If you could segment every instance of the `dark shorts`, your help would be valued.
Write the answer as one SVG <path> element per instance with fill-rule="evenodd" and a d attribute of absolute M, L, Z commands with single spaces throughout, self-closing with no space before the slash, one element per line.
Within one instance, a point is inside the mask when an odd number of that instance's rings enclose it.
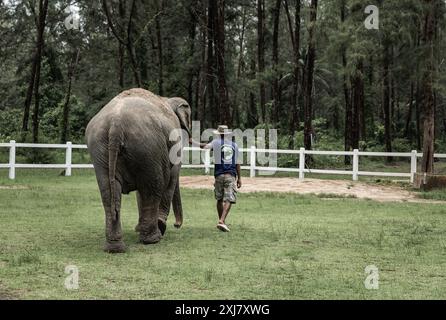
<path fill-rule="evenodd" d="M 236 181 L 236 177 L 229 174 L 224 174 L 216 177 L 215 176 L 214 191 L 216 200 L 222 200 L 225 202 L 236 203 L 237 197 Z"/>

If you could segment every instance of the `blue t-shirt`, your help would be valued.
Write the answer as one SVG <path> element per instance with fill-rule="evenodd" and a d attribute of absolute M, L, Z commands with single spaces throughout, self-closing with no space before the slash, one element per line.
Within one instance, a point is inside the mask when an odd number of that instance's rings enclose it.
<path fill-rule="evenodd" d="M 236 166 L 238 157 L 239 150 L 237 144 L 233 141 L 217 138 L 212 141 L 208 146 L 208 148 L 212 148 L 214 155 L 214 174 L 216 177 L 223 174 L 230 174 L 234 176 L 237 176 Z"/>

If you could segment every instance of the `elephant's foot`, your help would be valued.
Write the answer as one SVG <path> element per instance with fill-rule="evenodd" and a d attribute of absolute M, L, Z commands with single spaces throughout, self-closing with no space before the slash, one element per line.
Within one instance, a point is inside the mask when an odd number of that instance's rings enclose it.
<path fill-rule="evenodd" d="M 141 232 L 140 235 L 140 241 L 144 244 L 153 244 L 157 243 L 161 240 L 162 236 L 161 231 L 157 229 L 155 232 L 151 233 L 145 233 Z"/>
<path fill-rule="evenodd" d="M 158 218 L 158 227 L 161 233 L 161 235 L 164 235 L 167 227 L 166 222 L 164 219 L 160 218 Z"/>
<path fill-rule="evenodd" d="M 174 225 L 174 227 L 178 229 L 181 228 L 182 224 L 181 222 L 175 222 Z"/>
<path fill-rule="evenodd" d="M 106 241 L 105 245 L 104 246 L 104 251 L 108 253 L 122 253 L 126 252 L 126 247 L 123 241 Z"/>

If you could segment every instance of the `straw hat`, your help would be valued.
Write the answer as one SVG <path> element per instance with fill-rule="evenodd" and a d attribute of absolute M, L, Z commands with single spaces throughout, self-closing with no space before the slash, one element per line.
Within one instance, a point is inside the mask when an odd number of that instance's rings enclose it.
<path fill-rule="evenodd" d="M 227 127 L 229 126 L 223 125 L 219 125 L 217 130 L 215 130 L 212 132 L 216 135 L 231 135 L 232 133 L 232 131 Z"/>

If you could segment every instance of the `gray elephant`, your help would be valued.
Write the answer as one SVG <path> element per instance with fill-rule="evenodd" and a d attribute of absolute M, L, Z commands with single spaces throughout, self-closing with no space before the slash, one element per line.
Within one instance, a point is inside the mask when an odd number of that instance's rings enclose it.
<path fill-rule="evenodd" d="M 179 146 L 179 137 L 172 139 L 171 133 L 178 129 L 183 129 L 190 134 L 191 122 L 191 110 L 189 104 L 182 98 L 164 98 L 142 89 L 131 89 L 121 93 L 107 104 L 89 123 L 86 130 L 86 140 L 95 170 L 105 212 L 106 228 L 106 240 L 104 251 L 114 253 L 125 252 L 125 246 L 123 242 L 120 217 L 121 195 L 136 191 L 139 214 L 139 223 L 135 230 L 140 232 L 140 241 L 145 244 L 157 243 L 165 232 L 167 217 L 172 203 L 176 220 L 175 227 L 181 227 L 183 220 L 179 182 L 180 163 L 170 160 L 169 154 L 174 146 Z"/>

